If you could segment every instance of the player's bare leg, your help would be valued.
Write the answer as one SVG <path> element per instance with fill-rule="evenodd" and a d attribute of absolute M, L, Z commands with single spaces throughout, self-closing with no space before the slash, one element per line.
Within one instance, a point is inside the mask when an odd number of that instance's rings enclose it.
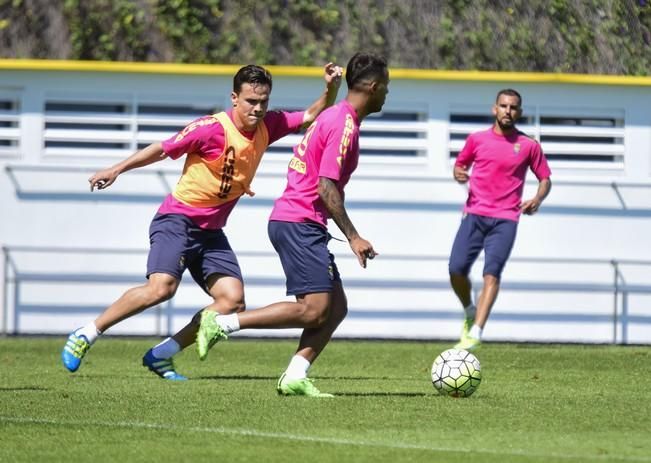
<path fill-rule="evenodd" d="M 304 358 L 312 364 L 328 343 L 336 329 L 346 316 L 348 311 L 347 303 L 347 299 L 341 283 L 335 282 L 331 297 L 331 302 L 327 319 L 325 323 L 316 328 L 305 328 L 301 336 L 296 354 Z"/>
<path fill-rule="evenodd" d="M 311 363 L 318 355 L 329 341 L 334 331 L 346 314 L 347 310 L 346 299 L 340 284 L 335 284 L 334 293 L 314 293 L 298 296 L 296 302 L 279 302 L 257 310 L 229 315 L 216 316 L 205 310 L 202 315 L 201 326 L 196 340 L 203 346 L 199 351 L 200 359 L 204 358 L 211 345 L 222 339 L 227 339 L 228 334 L 242 329 L 259 328 L 305 328 L 299 346 L 298 353 L 293 357 L 288 370 L 303 371 L 298 375 L 303 377 L 285 381 L 287 372 L 282 375 L 278 385 L 279 392 L 288 395 L 306 395 L 314 397 L 328 397 L 332 395 L 320 393 L 305 376 Z"/>
<path fill-rule="evenodd" d="M 493 275 L 487 274 L 484 277 L 484 284 L 477 302 L 477 312 L 474 323 L 483 329 L 487 321 L 498 294 L 500 286 L 500 280 Z"/>
<path fill-rule="evenodd" d="M 173 276 L 163 273 L 152 273 L 145 285 L 133 288 L 127 291 L 116 301 L 103 312 L 95 321 L 95 325 L 100 333 L 104 332 L 108 329 L 121 321 L 141 312 L 148 308 L 166 301 L 173 297 L 179 285 L 180 281 Z"/>
<path fill-rule="evenodd" d="M 228 333 L 238 330 L 237 313 L 245 311 L 244 291 L 242 282 L 237 278 L 225 275 L 219 275 L 208 291 L 214 296 L 214 303 L 205 308 L 201 312 L 201 316 L 196 333 L 197 349 L 200 360 L 205 360 L 209 349 L 219 340 L 228 338 Z M 216 316 L 220 314 L 225 317 L 229 328 L 232 324 L 234 329 L 223 330 L 215 321 Z"/>
<path fill-rule="evenodd" d="M 276 303 L 257 310 L 239 314 L 240 329 L 257 328 L 314 328 L 322 326 L 327 320 L 331 302 L 331 293 L 322 292 L 324 293 L 314 293 L 298 296 L 296 302 L 289 301 Z"/>
<path fill-rule="evenodd" d="M 471 291 L 472 289 L 472 285 L 471 281 L 467 275 L 455 273 L 451 273 L 450 276 L 451 285 L 455 293 L 462 305 L 465 313 L 461 336 L 461 341 L 469 336 L 470 330 L 475 322 L 476 312 L 476 308 L 472 301 Z"/>
<path fill-rule="evenodd" d="M 80 367 L 82 360 L 91 346 L 103 332 L 121 321 L 169 299 L 175 294 L 180 281 L 170 275 L 162 273 L 155 273 L 150 275 L 146 284 L 141 286 L 129 289 L 116 301 L 112 304 L 92 323 L 78 329 L 69 335 L 61 355 L 63 364 L 69 371 L 74 372 Z"/>
<path fill-rule="evenodd" d="M 333 395 L 320 392 L 307 376 L 308 370 L 329 342 L 333 334 L 339 325 L 347 315 L 347 300 L 341 283 L 337 282 L 334 285 L 327 321 L 317 328 L 307 328 L 303 331 L 298 347 L 287 368 L 278 381 L 277 388 L 278 393 L 284 395 L 304 395 L 314 397 L 329 397 Z"/>
<path fill-rule="evenodd" d="M 172 358 L 177 353 L 194 343 L 199 328 L 202 310 L 208 310 L 226 314 L 244 310 L 243 286 L 240 280 L 233 277 L 217 274 L 212 274 L 207 279 L 206 286 L 213 299 L 213 303 L 195 314 L 191 321 L 173 336 L 166 339 L 148 351 L 143 358 L 143 365 L 147 367 L 152 371 L 165 379 L 182 380 L 186 378 L 176 372 Z"/>
<path fill-rule="evenodd" d="M 489 274 L 485 274 L 483 287 L 478 299 L 474 321 L 467 335 L 462 338 L 455 348 L 468 350 L 469 351 L 474 351 L 479 349 L 481 345 L 481 339 L 483 334 L 483 330 L 495 301 L 499 292 L 499 278 Z"/>
<path fill-rule="evenodd" d="M 195 342 L 201 318 L 201 311 L 206 310 L 213 311 L 222 314 L 230 314 L 244 311 L 245 307 L 244 294 L 242 282 L 236 278 L 224 275 L 214 274 L 209 276 L 206 283 L 207 288 L 213 299 L 213 303 L 196 313 L 188 324 L 171 337 L 181 346 L 181 351 Z"/>
<path fill-rule="evenodd" d="M 216 316 L 215 311 L 206 310 L 202 312 L 199 330 L 197 334 L 197 347 L 200 359 L 204 361 L 210 348 L 220 340 L 228 338 L 228 334 L 243 329 L 255 328 L 259 329 L 270 328 L 309 328 L 319 326 L 326 322 L 330 301 L 330 293 L 313 293 L 300 298 L 295 302 L 286 301 L 272 304 L 263 308 L 252 311 Z"/>
<path fill-rule="evenodd" d="M 453 290 L 461 303 L 462 303 L 463 307 L 466 307 L 472 303 L 471 295 L 472 285 L 470 279 L 465 274 L 450 274 L 450 282 Z"/>

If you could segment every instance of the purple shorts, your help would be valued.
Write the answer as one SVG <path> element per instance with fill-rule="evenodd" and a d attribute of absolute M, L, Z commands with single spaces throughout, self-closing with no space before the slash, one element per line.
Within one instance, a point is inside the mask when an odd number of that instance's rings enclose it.
<path fill-rule="evenodd" d="M 268 225 L 268 233 L 272 244 L 279 255 L 286 278 L 287 295 L 300 295 L 333 291 L 333 282 L 341 282 L 340 276 L 332 254 L 328 251 L 327 244 L 330 238 L 326 229 L 319 225 L 312 223 L 297 223 L 277 221 L 270 221 Z"/>
<path fill-rule="evenodd" d="M 178 214 L 156 214 L 150 225 L 150 249 L 147 265 L 147 277 L 153 273 L 165 273 L 171 275 L 180 280 L 185 269 L 188 268 L 194 280 L 206 291 L 205 283 L 208 277 L 213 274 L 222 274 L 242 280 L 239 264 L 223 230 L 206 230 L 199 227 L 188 217 Z"/>
<path fill-rule="evenodd" d="M 483 248 L 485 262 L 484 264 L 483 275 L 489 274 L 499 278 L 510 255 L 516 236 L 518 223 L 511 220 L 488 217 L 465 213 L 454 241 L 449 261 L 449 274 L 457 274 L 468 275 L 472 266 Z"/>

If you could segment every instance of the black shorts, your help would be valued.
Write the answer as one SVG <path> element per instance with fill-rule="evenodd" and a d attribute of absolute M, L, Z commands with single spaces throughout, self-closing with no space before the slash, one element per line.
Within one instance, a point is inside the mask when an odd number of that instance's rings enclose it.
<path fill-rule="evenodd" d="M 457 233 L 452 249 L 449 262 L 449 273 L 468 275 L 472 265 L 483 248 L 485 260 L 483 275 L 489 274 L 499 278 L 510 255 L 516 237 L 518 222 L 511 220 L 488 217 L 471 214 L 465 214 Z"/>
<path fill-rule="evenodd" d="M 205 284 L 207 277 L 213 274 L 223 274 L 242 280 L 239 264 L 223 230 L 206 230 L 199 227 L 189 218 L 180 214 L 156 214 L 150 226 L 150 249 L 147 265 L 147 277 L 153 273 L 165 273 L 173 276 L 180 280 L 184 270 L 188 268 L 194 280 L 206 291 Z"/>
<path fill-rule="evenodd" d="M 324 292 L 332 292 L 334 282 L 341 282 L 340 276 L 334 260 L 334 256 L 328 251 L 327 244 L 330 238 L 326 229 L 319 225 L 312 223 L 297 223 L 277 221 L 269 221 L 268 230 L 269 237 L 280 258 L 286 278 L 287 295 L 300 295 Z"/>

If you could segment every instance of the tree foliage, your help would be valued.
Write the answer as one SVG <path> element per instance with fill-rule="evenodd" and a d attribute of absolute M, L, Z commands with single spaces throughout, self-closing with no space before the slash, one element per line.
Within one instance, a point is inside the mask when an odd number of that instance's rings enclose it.
<path fill-rule="evenodd" d="M 374 51 L 385 55 L 393 67 L 440 69 L 563 72 L 640 75 L 651 75 L 651 0 L 269 0 L 265 2 L 252 0 L 0 0 L 0 56 L 7 58 L 34 58 L 240 64 L 245 63 L 296 65 L 320 65 L 330 59 L 343 63 L 357 50 Z"/>

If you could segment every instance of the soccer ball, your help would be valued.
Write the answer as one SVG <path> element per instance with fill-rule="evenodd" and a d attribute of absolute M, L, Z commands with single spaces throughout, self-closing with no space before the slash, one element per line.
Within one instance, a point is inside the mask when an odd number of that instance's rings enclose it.
<path fill-rule="evenodd" d="M 476 356 L 466 350 L 448 349 L 440 354 L 435 360 L 432 367 L 432 381 L 435 388 L 440 394 L 455 397 L 467 397 L 473 394 L 479 386 L 481 381 L 481 368 L 480 363 Z"/>

